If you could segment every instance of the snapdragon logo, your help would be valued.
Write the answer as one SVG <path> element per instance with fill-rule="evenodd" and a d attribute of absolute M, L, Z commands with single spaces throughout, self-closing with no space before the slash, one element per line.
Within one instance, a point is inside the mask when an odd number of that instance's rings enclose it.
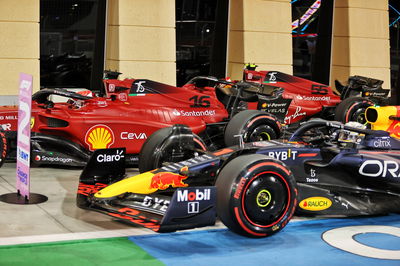
<path fill-rule="evenodd" d="M 44 162 L 57 163 L 63 163 L 61 164 L 71 163 L 73 161 L 72 158 L 58 157 L 59 156 L 53 157 L 43 155 L 41 156 L 37 155 L 35 158 L 36 161 Z"/>
<path fill-rule="evenodd" d="M 183 110 L 177 111 L 179 110 L 174 110 L 173 113 L 176 116 L 190 116 L 194 117 L 203 116 L 211 116 L 215 115 L 215 110 L 196 111 L 193 111 L 187 112 Z"/>

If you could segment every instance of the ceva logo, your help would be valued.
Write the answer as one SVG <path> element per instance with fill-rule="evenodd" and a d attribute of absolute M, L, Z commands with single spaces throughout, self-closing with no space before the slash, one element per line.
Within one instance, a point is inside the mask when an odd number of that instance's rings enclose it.
<path fill-rule="evenodd" d="M 92 151 L 99 149 L 103 149 L 108 148 L 113 144 L 115 139 L 113 131 L 108 126 L 101 124 L 91 127 L 87 132 L 85 138 L 85 142 L 88 146 L 89 144 L 89 149 Z"/>
<path fill-rule="evenodd" d="M 331 200 L 327 199 L 329 198 L 321 197 L 311 197 L 303 200 L 299 203 L 299 207 L 305 210 L 314 211 L 321 211 L 330 208 L 332 204 Z"/>

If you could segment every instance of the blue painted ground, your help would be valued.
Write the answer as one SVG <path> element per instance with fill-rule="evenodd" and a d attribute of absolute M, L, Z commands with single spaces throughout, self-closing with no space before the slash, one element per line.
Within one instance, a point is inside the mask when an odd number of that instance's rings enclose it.
<path fill-rule="evenodd" d="M 321 235 L 328 230 L 347 226 L 370 225 L 378 225 L 393 226 L 400 230 L 400 215 L 388 215 L 390 216 L 364 218 L 315 220 L 290 222 L 284 230 L 270 237 L 261 239 L 251 239 L 239 236 L 227 230 L 195 231 L 189 231 L 178 233 L 162 234 L 146 236 L 135 236 L 128 238 L 141 247 L 151 255 L 168 265 L 279 265 L 363 265 L 400 265 L 400 260 L 377 259 L 359 256 L 339 249 L 329 245 L 321 239 Z M 353 237 L 356 241 L 369 246 L 382 249 L 394 250 L 400 254 L 400 237 L 379 233 L 366 233 Z"/>

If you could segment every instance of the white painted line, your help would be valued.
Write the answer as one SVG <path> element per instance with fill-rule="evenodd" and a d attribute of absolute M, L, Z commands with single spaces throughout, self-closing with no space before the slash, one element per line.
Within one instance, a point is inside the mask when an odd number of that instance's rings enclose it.
<path fill-rule="evenodd" d="M 150 230 L 137 229 L 133 228 L 134 229 L 126 229 L 112 230 L 91 232 L 71 233 L 60 234 L 40 235 L 23 236 L 11 237 L 4 237 L 0 238 L 0 246 L 10 245 L 27 244 L 40 243 L 53 242 L 73 240 L 96 239 L 101 238 L 124 237 L 136 235 L 142 235 L 157 234 Z"/>

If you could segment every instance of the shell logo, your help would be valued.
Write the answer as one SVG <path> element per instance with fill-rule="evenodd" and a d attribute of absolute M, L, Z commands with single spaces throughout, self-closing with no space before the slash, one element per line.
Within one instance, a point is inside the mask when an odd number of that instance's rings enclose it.
<path fill-rule="evenodd" d="M 113 131 L 108 126 L 101 124 L 91 127 L 87 132 L 85 138 L 85 143 L 89 145 L 89 149 L 92 151 L 99 149 L 103 149 L 108 148 L 113 144 L 115 139 Z"/>
<path fill-rule="evenodd" d="M 321 211 L 330 208 L 332 204 L 332 202 L 330 199 L 323 197 L 310 197 L 303 200 L 299 203 L 299 207 L 305 210 L 314 211 Z"/>

